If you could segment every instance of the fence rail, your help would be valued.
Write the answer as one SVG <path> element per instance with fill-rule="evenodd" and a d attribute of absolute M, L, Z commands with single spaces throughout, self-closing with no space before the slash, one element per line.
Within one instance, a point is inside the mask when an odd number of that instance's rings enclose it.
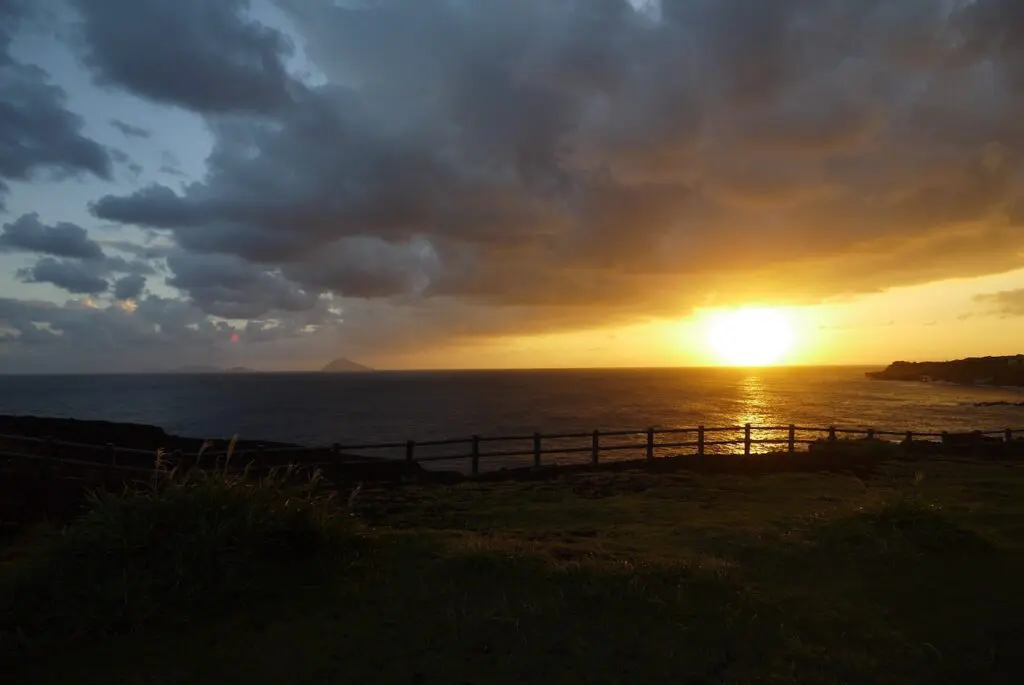
<path fill-rule="evenodd" d="M 1007 443 L 1019 436 L 1024 439 L 1024 428 L 989 430 L 928 432 L 877 430 L 873 428 L 786 426 L 760 426 L 747 424 L 740 426 L 702 426 L 683 428 L 599 431 L 552 434 L 534 434 L 488 436 L 476 435 L 464 438 L 354 444 L 336 444 L 318 447 L 279 447 L 255 448 L 248 446 L 238 450 L 246 455 L 294 455 L 307 454 L 330 455 L 351 460 L 403 459 L 403 456 L 379 455 L 382 451 L 401 451 L 408 463 L 469 462 L 471 473 L 479 473 L 481 460 L 522 457 L 532 459 L 534 466 L 541 466 L 545 455 L 589 455 L 591 463 L 598 464 L 606 452 L 640 451 L 648 461 L 664 450 L 691 449 L 697 456 L 706 455 L 708 448 L 742 447 L 742 455 L 750 456 L 758 445 L 779 446 L 781 451 L 796 452 L 798 446 L 809 445 L 824 440 L 837 441 L 840 436 L 859 436 L 873 441 L 893 436 L 908 444 L 921 439 L 940 438 L 943 444 L 968 445 L 998 436 Z M 36 444 L 45 454 L 32 456 L 57 458 L 57 453 L 64 449 L 101 452 L 105 463 L 117 466 L 118 455 L 154 457 L 155 450 L 63 441 L 29 436 L 0 435 L 0 443 L 8 442 Z M 226 454 L 224 449 L 185 453 L 173 452 L 173 457 L 197 459 L 201 456 L 212 459 Z M 424 454 L 422 450 L 440 447 L 466 447 L 465 451 L 437 454 Z M 0 455 L 29 456 L 21 450 L 7 451 L 0 446 Z M 500 443 L 528 443 L 530 448 L 505 446 Z M 785 433 L 785 437 L 754 437 L 765 433 Z M 607 442 L 638 437 L 643 440 L 628 442 Z M 578 441 L 573 444 L 552 444 L 552 441 Z M 373 452 L 380 456 L 359 455 L 354 452 Z M 677 440 L 681 436 L 696 436 L 695 440 Z M 716 437 L 729 433 L 739 434 L 734 438 Z M 498 449 L 484 450 L 485 446 L 497 445 Z M 670 436 L 677 438 L 661 441 L 657 438 Z"/>

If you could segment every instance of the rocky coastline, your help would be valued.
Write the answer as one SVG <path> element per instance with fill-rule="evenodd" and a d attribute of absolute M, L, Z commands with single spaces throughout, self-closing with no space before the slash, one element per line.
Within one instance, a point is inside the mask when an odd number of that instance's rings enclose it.
<path fill-rule="evenodd" d="M 867 376 L 875 380 L 927 382 L 943 382 L 964 385 L 1024 387 L 1024 355 L 968 358 L 941 362 L 916 362 L 896 361 L 881 371 L 867 372 Z"/>
<path fill-rule="evenodd" d="M 98 467 L 114 466 L 135 469 L 152 469 L 159 450 L 166 465 L 188 468 L 201 463 L 208 464 L 224 457 L 230 441 L 178 436 L 152 425 L 24 415 L 0 415 L 0 462 L 18 456 L 21 460 L 44 457 L 75 469 L 90 463 Z M 339 479 L 399 480 L 421 470 L 419 465 L 346 453 L 330 446 L 308 446 L 289 443 L 239 439 L 234 443 L 232 464 L 265 470 L 288 465 L 314 465 L 332 478 Z M 196 456 L 202 449 L 204 457 Z"/>
<path fill-rule="evenodd" d="M 228 441 L 221 439 L 209 440 L 179 436 L 168 433 L 163 429 L 154 425 L 27 415 L 0 415 L 0 437 L 5 435 L 45 439 L 91 445 L 114 445 L 131 449 L 194 452 L 199 450 L 205 442 L 209 442 L 209 449 L 224 449 Z M 266 441 L 239 440 L 235 443 L 237 449 L 286 448 L 303 448 L 294 444 Z"/>

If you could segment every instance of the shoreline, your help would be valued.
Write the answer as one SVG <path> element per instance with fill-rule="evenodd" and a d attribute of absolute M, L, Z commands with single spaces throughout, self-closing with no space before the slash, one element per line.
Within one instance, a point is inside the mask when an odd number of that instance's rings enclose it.
<path fill-rule="evenodd" d="M 13 436 L 27 438 L 49 439 L 101 446 L 112 444 L 116 446 L 134 449 L 192 452 L 197 451 L 206 443 L 209 449 L 224 449 L 231 439 L 187 437 L 169 433 L 159 426 L 140 423 L 15 414 L 0 414 L 0 436 Z M 246 450 L 265 448 L 284 449 L 306 449 L 311 446 L 294 443 L 266 440 L 238 439 L 235 448 Z"/>
<path fill-rule="evenodd" d="M 953 385 L 1021 390 L 1024 386 L 1024 355 L 975 357 L 937 362 L 933 361 L 919 362 L 895 361 L 883 370 L 868 372 L 864 375 L 874 380 L 891 381 L 911 381 L 929 383 L 944 383 Z"/>

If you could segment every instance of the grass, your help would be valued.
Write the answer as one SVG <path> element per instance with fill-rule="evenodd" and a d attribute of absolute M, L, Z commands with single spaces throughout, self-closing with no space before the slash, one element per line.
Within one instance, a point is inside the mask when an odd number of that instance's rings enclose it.
<path fill-rule="evenodd" d="M 315 543 L 289 564 L 279 557 L 291 552 L 286 535 L 261 536 L 226 559 L 235 569 L 218 577 L 217 591 L 193 583 L 185 598 L 214 592 L 219 603 L 186 601 L 165 583 L 151 590 L 138 627 L 107 621 L 105 638 L 36 632 L 47 657 L 23 656 L 10 665 L 18 683 L 523 683 L 910 683 L 1021 682 L 1024 670 L 1017 653 L 1024 618 L 1024 467 L 939 460 L 935 463 L 888 463 L 870 480 L 836 474 L 785 474 L 755 477 L 644 472 L 576 474 L 548 480 L 361 491 L 335 505 L 355 515 L 328 514 L 332 504 L 310 498 Z M 75 565 L 30 551 L 7 571 L 61 569 L 62 584 L 75 584 Z M 125 581 L 95 576 L 95 568 L 79 579 L 68 610 Z M 66 533 L 73 538 L 87 529 L 119 531 L 92 545 L 97 569 L 102 545 L 117 545 L 131 524 L 101 525 L 88 516 Z M 198 558 L 219 558 L 215 540 L 198 541 L 208 530 L 192 528 L 176 550 L 198 543 Z M 259 509 L 258 525 L 286 531 L 274 505 Z M 108 571 L 135 563 L 129 555 L 103 563 Z M 119 511 L 141 493 L 98 509 Z M 260 582 L 240 582 L 261 565 Z M 163 560 L 168 551 L 152 552 L 150 561 Z"/>
<path fill-rule="evenodd" d="M 341 536 L 331 493 L 319 487 L 316 473 L 301 477 L 296 470 L 284 470 L 258 478 L 242 473 L 194 470 L 186 474 L 157 468 L 149 482 L 133 485 L 116 494 L 99 491 L 89 494 L 87 511 L 64 530 L 38 533 L 7 572 L 0 607 L 0 632 L 8 646 L 25 650 L 59 639 L 118 635 L 158 625 L 189 622 L 201 610 L 231 610 L 247 602 L 254 591 L 272 591 L 281 574 L 296 568 L 308 573 L 311 561 L 330 558 L 355 538 Z"/>

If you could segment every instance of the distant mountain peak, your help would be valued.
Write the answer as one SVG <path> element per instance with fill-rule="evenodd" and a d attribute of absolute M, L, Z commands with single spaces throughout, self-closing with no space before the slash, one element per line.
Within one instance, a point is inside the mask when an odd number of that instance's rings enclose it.
<path fill-rule="evenodd" d="M 322 372 L 338 373 L 347 372 L 363 372 L 372 371 L 373 369 L 355 362 L 343 357 L 335 359 L 322 368 Z"/>

